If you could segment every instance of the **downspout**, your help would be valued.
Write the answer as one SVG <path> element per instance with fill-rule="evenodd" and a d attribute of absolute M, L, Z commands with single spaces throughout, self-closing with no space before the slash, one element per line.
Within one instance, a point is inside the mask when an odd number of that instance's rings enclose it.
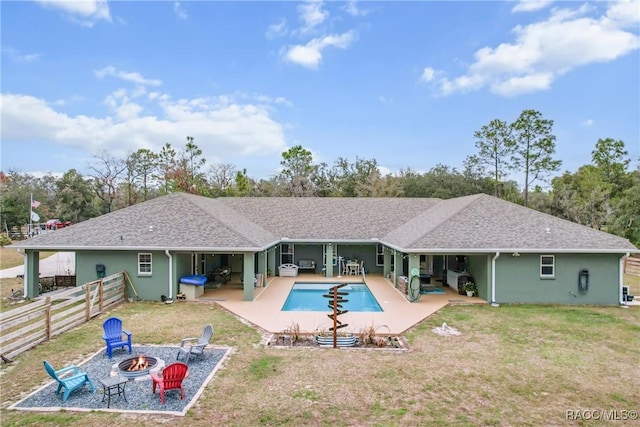
<path fill-rule="evenodd" d="M 169 260 L 169 285 L 168 296 L 168 300 L 172 300 L 173 298 L 172 292 L 173 272 L 173 267 L 172 256 L 169 251 L 170 250 L 165 250 L 165 253 Z"/>
<path fill-rule="evenodd" d="M 500 256 L 500 252 L 496 252 L 495 256 L 492 258 L 491 265 L 491 305 L 495 307 L 497 307 L 500 305 L 496 303 L 495 295 L 496 289 L 496 275 L 495 273 L 496 261 L 499 257 Z"/>
<path fill-rule="evenodd" d="M 626 255 L 625 255 L 620 258 L 619 265 L 619 304 L 624 308 L 628 308 L 627 302 L 623 300 L 624 270 L 624 260 L 625 258 L 630 256 L 630 253 L 626 253 Z"/>

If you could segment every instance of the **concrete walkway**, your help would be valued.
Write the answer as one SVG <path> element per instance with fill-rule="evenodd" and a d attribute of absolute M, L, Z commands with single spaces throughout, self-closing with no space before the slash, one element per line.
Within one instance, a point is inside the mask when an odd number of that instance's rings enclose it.
<path fill-rule="evenodd" d="M 40 260 L 39 267 L 40 276 L 45 277 L 60 275 L 75 275 L 75 252 L 58 252 L 53 255 Z M 0 270 L 0 278 L 13 278 L 24 274 L 24 264 L 11 268 Z"/>

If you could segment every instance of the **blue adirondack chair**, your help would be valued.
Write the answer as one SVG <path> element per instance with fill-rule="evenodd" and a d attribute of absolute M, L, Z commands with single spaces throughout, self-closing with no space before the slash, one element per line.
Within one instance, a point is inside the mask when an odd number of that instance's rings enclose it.
<path fill-rule="evenodd" d="M 132 335 L 130 331 L 124 330 L 122 328 L 122 320 L 116 317 L 111 317 L 102 324 L 105 332 L 102 336 L 106 343 L 106 349 L 108 357 L 112 358 L 112 350 L 115 348 L 127 348 L 130 355 L 132 352 Z"/>
<path fill-rule="evenodd" d="M 59 370 L 55 370 L 49 362 L 45 360 L 43 363 L 46 371 L 52 378 L 58 382 L 58 387 L 56 391 L 56 396 L 64 387 L 64 392 L 62 398 L 63 402 L 67 401 L 70 393 L 88 383 L 93 393 L 95 391 L 95 387 L 93 383 L 86 372 L 82 372 L 74 365 L 63 368 Z M 63 375 L 69 372 L 71 372 L 71 376 Z"/>

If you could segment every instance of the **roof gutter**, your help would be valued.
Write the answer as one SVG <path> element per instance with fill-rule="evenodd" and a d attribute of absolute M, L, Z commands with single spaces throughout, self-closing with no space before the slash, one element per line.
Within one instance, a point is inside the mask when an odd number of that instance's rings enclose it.
<path fill-rule="evenodd" d="M 168 258 L 169 262 L 169 270 L 168 268 L 169 276 L 169 285 L 168 296 L 168 300 L 172 300 L 173 298 L 172 292 L 173 284 L 173 263 L 172 256 L 169 251 L 170 250 L 165 250 L 165 253 Z"/>
<path fill-rule="evenodd" d="M 628 304 L 623 300 L 624 270 L 624 259 L 630 255 L 630 253 L 626 253 L 628 254 L 621 256 L 619 263 L 619 303 L 622 307 L 627 308 L 628 308 Z"/>
<path fill-rule="evenodd" d="M 499 257 L 500 256 L 500 252 L 498 251 L 492 259 L 491 264 L 492 262 L 491 269 L 491 305 L 495 307 L 497 307 L 500 305 L 496 303 L 495 295 L 496 287 L 496 271 L 495 273 L 496 265 L 496 261 Z"/>

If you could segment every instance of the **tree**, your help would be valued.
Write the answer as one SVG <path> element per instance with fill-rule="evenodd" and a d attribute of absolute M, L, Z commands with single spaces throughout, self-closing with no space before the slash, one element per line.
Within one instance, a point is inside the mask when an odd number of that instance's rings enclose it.
<path fill-rule="evenodd" d="M 138 193 L 141 193 L 142 201 L 148 200 L 150 191 L 154 188 L 154 178 L 158 170 L 158 165 L 159 155 L 148 149 L 138 149 L 137 151 L 129 155 L 126 162 L 127 166 L 127 183 L 129 187 L 128 193 L 130 202 L 137 203 Z"/>
<path fill-rule="evenodd" d="M 202 157 L 202 151 L 194 142 L 194 137 L 187 136 L 187 142 L 184 151 L 179 154 L 179 158 L 173 176 L 175 183 L 174 187 L 179 190 L 187 193 L 200 194 L 208 193 L 206 186 L 206 180 L 200 170 L 206 164 L 206 159 Z"/>
<path fill-rule="evenodd" d="M 622 196 L 614 203 L 614 219 L 611 224 L 610 231 L 618 235 L 628 238 L 635 246 L 640 247 L 640 164 L 636 170 L 628 175 L 631 183 L 629 187 L 623 191 Z"/>
<path fill-rule="evenodd" d="M 158 173 L 157 177 L 161 184 L 161 191 L 166 194 L 174 191 L 174 177 L 177 166 L 177 153 L 170 143 L 165 143 L 158 155 Z"/>
<path fill-rule="evenodd" d="M 118 195 L 118 188 L 124 172 L 126 169 L 126 164 L 122 159 L 114 158 L 108 151 L 104 150 L 93 156 L 96 161 L 88 165 L 88 168 L 93 171 L 91 184 L 96 196 L 101 200 L 102 204 L 101 213 L 110 213 L 114 208 L 114 202 Z"/>
<path fill-rule="evenodd" d="M 76 223 L 94 216 L 96 212 L 92 203 L 93 200 L 90 183 L 85 180 L 75 169 L 71 169 L 64 174 L 62 178 L 56 182 L 58 198 L 57 211 L 59 218 L 69 219 Z"/>
<path fill-rule="evenodd" d="M 356 157 L 355 163 L 350 163 L 346 158 L 337 158 L 330 178 L 337 193 L 343 197 L 378 197 L 377 188 L 380 188 L 379 181 L 382 179 L 376 159 L 361 159 Z"/>
<path fill-rule="evenodd" d="M 248 196 L 251 190 L 250 185 L 250 180 L 246 173 L 246 169 L 243 169 L 243 171 L 237 171 L 235 180 L 236 188 L 236 195 L 241 197 Z"/>
<path fill-rule="evenodd" d="M 214 164 L 209 167 L 209 185 L 213 196 L 227 196 L 232 194 L 233 190 L 234 179 L 237 174 L 237 171 L 234 165 L 230 164 Z"/>
<path fill-rule="evenodd" d="M 482 128 L 474 133 L 475 145 L 478 150 L 477 155 L 469 158 L 469 162 L 474 162 L 482 169 L 486 169 L 490 172 L 493 179 L 494 189 L 494 196 L 500 197 L 500 183 L 507 174 L 509 170 L 513 169 L 512 159 L 514 152 L 515 142 L 512 136 L 513 131 L 513 127 L 502 120 L 494 119 L 487 125 L 482 126 Z"/>
<path fill-rule="evenodd" d="M 627 168 L 630 162 L 623 140 L 616 141 L 611 138 L 597 140 L 594 152 L 592 150 L 592 160 L 595 166 L 600 169 L 603 176 L 604 181 L 612 185 L 612 198 L 614 198 L 624 190 L 628 181 Z"/>
<path fill-rule="evenodd" d="M 557 177 L 552 180 L 552 200 L 556 215 L 563 217 L 577 223 L 600 229 L 606 224 L 610 210 L 608 195 L 610 191 L 610 185 L 603 181 L 599 169 L 592 165 L 586 165 L 579 168 L 575 175 L 567 172 L 561 177 Z"/>
<path fill-rule="evenodd" d="M 555 152 L 555 137 L 552 133 L 553 120 L 543 119 L 540 112 L 533 110 L 524 110 L 515 122 L 511 125 L 515 142 L 514 155 L 512 159 L 515 169 L 522 171 L 525 177 L 524 186 L 524 205 L 528 207 L 528 195 L 530 186 L 538 180 L 545 181 L 549 174 L 559 170 L 562 162 L 558 160 L 553 160 L 552 156 Z"/>
<path fill-rule="evenodd" d="M 278 177 L 286 187 L 290 196 L 297 197 L 306 197 L 315 195 L 315 187 L 313 183 L 312 178 L 317 168 L 312 164 L 313 158 L 312 153 L 301 146 L 297 145 L 282 153 L 282 159 L 280 163 L 283 168 Z"/>

